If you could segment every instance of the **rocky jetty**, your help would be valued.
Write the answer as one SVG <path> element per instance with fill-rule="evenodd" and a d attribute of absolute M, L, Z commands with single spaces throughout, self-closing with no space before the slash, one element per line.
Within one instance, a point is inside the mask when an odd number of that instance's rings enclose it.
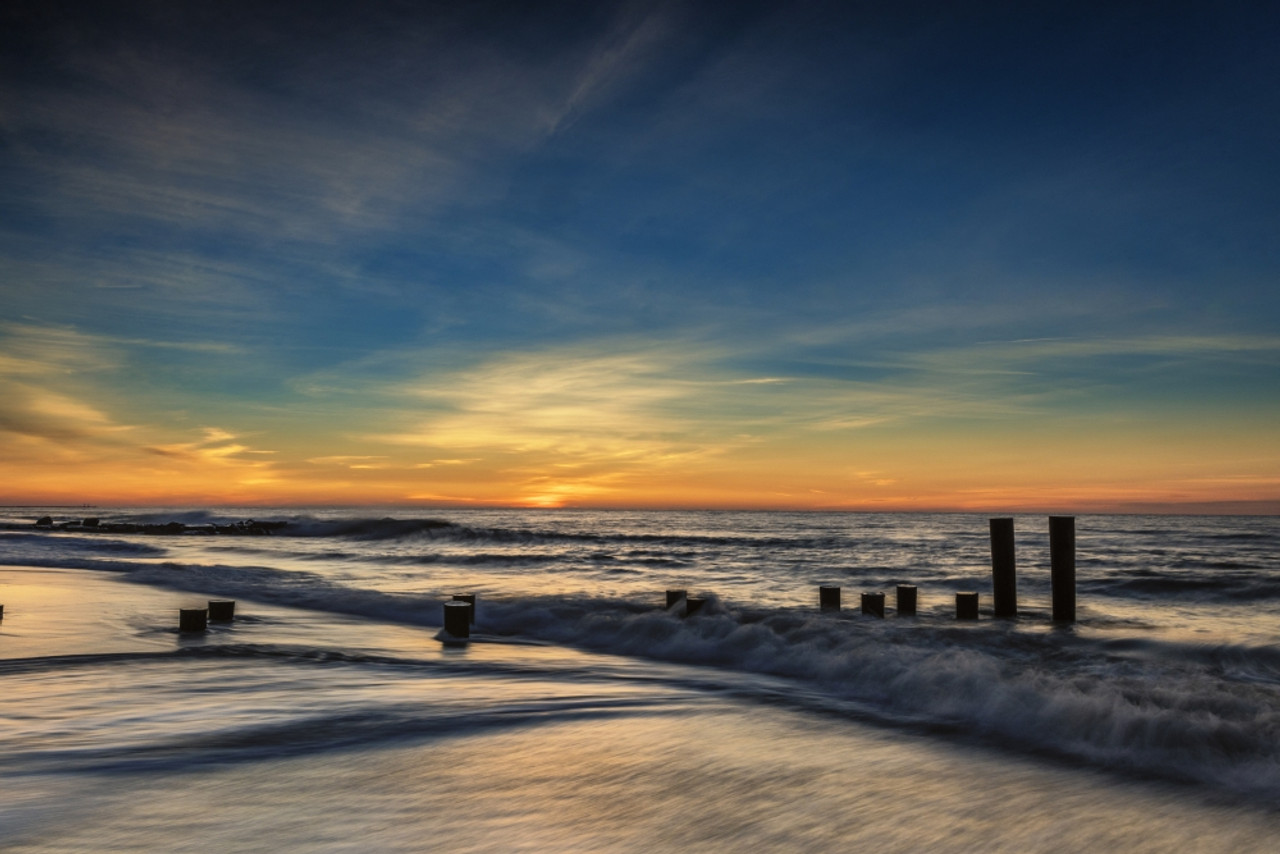
<path fill-rule="evenodd" d="M 88 533 L 170 535 L 261 536 L 272 534 L 286 527 L 288 523 L 284 521 L 270 521 L 244 520 L 225 525 L 213 524 L 189 525 L 175 521 L 160 524 L 150 523 L 145 524 L 126 522 L 104 522 L 98 518 L 87 518 L 56 523 L 51 516 L 43 516 L 34 523 L 36 528 L 47 530 L 71 530 Z"/>

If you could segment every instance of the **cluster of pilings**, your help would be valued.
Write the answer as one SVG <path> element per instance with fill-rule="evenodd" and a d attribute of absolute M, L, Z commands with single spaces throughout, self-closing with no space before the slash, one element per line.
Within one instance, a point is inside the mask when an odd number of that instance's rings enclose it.
<path fill-rule="evenodd" d="M 916 614 L 917 587 L 913 585 L 898 585 L 896 589 L 896 601 L 897 613 L 901 615 L 912 615 Z M 885 613 L 886 594 L 881 592 L 864 592 L 860 594 L 861 613 L 882 617 Z M 822 611 L 841 611 L 841 588 L 837 586 L 819 586 L 819 606 Z"/>
<path fill-rule="evenodd" d="M 1054 516 L 1049 518 L 1052 612 L 1054 621 L 1071 622 L 1076 620 L 1075 572 L 1075 517 Z M 1013 518 L 990 518 L 993 595 L 993 616 L 1000 618 L 1015 618 L 1018 614 L 1014 529 Z M 447 643 L 460 643 L 469 639 L 471 627 L 475 622 L 476 594 L 459 594 L 443 604 L 443 630 L 440 639 Z M 686 618 L 699 614 L 707 599 L 689 596 L 685 589 L 668 589 L 666 593 L 666 611 Z M 901 584 L 896 587 L 895 604 L 897 616 L 916 616 L 920 592 L 915 585 Z M 979 620 L 979 592 L 964 591 L 955 593 L 955 614 L 957 620 Z M 883 618 L 886 613 L 886 594 L 882 592 L 862 592 L 859 597 L 862 614 Z M 824 611 L 841 611 L 841 588 L 837 586 L 819 586 L 819 608 Z"/>
<path fill-rule="evenodd" d="M 1075 564 L 1075 518 L 1067 516 L 1049 516 L 1052 619 L 1059 622 L 1074 622 L 1076 617 Z M 1018 616 L 1014 530 L 1013 518 L 990 518 L 993 592 L 993 617 L 1013 618 Z M 920 592 L 915 585 L 901 584 L 896 587 L 896 615 L 916 616 Z M 955 593 L 955 613 L 958 620 L 979 620 L 979 592 L 964 591 Z M 667 609 L 687 616 L 697 613 L 704 600 L 687 598 L 685 590 L 667 590 Z M 863 614 L 883 618 L 886 613 L 886 594 L 882 592 L 861 592 L 860 607 Z M 841 610 L 841 587 L 824 585 L 819 587 L 819 608 L 825 612 Z"/>
<path fill-rule="evenodd" d="M 1050 516 L 1048 520 L 1051 582 L 1052 620 L 1060 622 L 1074 622 L 1076 617 L 1075 546 L 1075 516 Z M 1013 518 L 990 518 L 993 588 L 993 616 L 1000 618 L 1012 618 L 1018 616 L 1014 526 Z"/>
<path fill-rule="evenodd" d="M 235 617 L 235 600 L 208 600 L 206 608 L 185 608 L 179 610 L 179 631 L 184 633 L 201 632 L 206 631 L 209 622 L 232 622 Z"/>
<path fill-rule="evenodd" d="M 1075 516 L 1052 516 L 1048 518 L 1051 577 L 1052 619 L 1058 622 L 1076 621 L 1075 561 Z M 1018 614 L 1014 522 L 1010 517 L 990 518 L 993 596 L 993 617 L 1014 619 Z M 470 628 L 475 623 L 476 594 L 457 594 L 444 604 L 442 641 L 464 641 L 470 637 Z M 234 620 L 235 604 L 234 600 L 209 600 L 206 608 L 179 609 L 179 630 L 183 632 L 205 632 L 208 622 L 230 622 Z M 706 599 L 689 596 L 682 590 L 666 590 L 666 610 L 687 617 L 697 614 L 705 604 Z M 979 593 L 971 591 L 955 593 L 956 620 L 976 620 L 979 616 Z M 915 585 L 896 586 L 896 612 L 898 616 L 913 616 L 917 613 L 918 590 Z M 885 614 L 885 592 L 862 592 L 860 596 L 861 613 L 883 618 Z M 819 589 L 819 606 L 822 611 L 839 611 L 841 607 L 841 587 L 822 585 Z M 89 528 L 99 527 L 97 519 L 85 519 L 82 525 Z M 256 523 L 276 529 L 286 523 Z M 238 530 L 247 530 L 251 523 L 235 525 Z M 52 524 L 48 518 L 39 520 L 38 525 Z M 0 622 L 4 616 L 4 606 L 0 603 Z"/>
<path fill-rule="evenodd" d="M 1075 517 L 1054 516 L 1049 518 L 1052 619 L 1058 622 L 1072 622 L 1076 620 L 1075 559 Z M 998 618 L 1014 618 L 1018 616 L 1014 527 L 1014 519 L 1006 517 L 990 519 L 993 593 L 992 615 Z M 955 612 L 957 620 L 977 620 L 979 616 L 979 592 L 965 591 L 955 593 Z M 918 589 L 911 585 L 897 585 L 897 615 L 912 616 L 917 613 Z M 861 613 L 885 617 L 885 594 L 881 592 L 861 593 Z M 819 606 L 822 611 L 841 610 L 841 588 L 823 585 L 819 590 Z"/>

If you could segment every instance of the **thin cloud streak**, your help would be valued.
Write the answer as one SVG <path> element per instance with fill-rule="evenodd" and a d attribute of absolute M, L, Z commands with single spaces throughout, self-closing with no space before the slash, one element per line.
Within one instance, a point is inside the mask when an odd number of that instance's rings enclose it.
<path fill-rule="evenodd" d="M 592 468 L 599 474 L 634 476 L 676 466 L 697 468 L 710 460 L 764 447 L 781 461 L 804 445 L 806 435 L 830 433 L 852 436 L 897 425 L 930 431 L 936 424 L 962 422 L 1008 424 L 1057 416 L 1063 398 L 1079 397 L 1079 389 L 1046 389 L 1036 381 L 1043 360 L 1069 371 L 1069 363 L 1117 353 L 1206 354 L 1272 353 L 1280 342 L 1266 337 L 1166 337 L 1117 341 L 1023 341 L 930 353 L 904 354 L 901 363 L 915 366 L 883 382 L 855 382 L 816 377 L 736 377 L 721 366 L 744 354 L 671 342 L 659 347 L 619 353 L 617 345 L 555 349 L 545 352 L 507 355 L 455 375 L 438 374 L 429 385 L 413 384 L 379 393 L 406 402 L 391 420 L 404 422 L 409 429 L 365 435 L 365 441 L 406 447 L 465 448 L 487 455 L 529 459 L 531 473 L 547 466 Z M 898 478 L 858 476 L 874 486 L 891 486 Z M 614 486 L 607 480 L 591 483 L 593 494 L 607 494 Z M 414 414 L 413 398 L 421 399 L 434 414 Z"/>

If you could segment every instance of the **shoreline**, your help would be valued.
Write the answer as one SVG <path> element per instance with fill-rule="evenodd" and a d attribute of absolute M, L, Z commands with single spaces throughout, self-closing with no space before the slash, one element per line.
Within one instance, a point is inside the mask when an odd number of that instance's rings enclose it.
<path fill-rule="evenodd" d="M 671 851 L 730 846 L 773 852 L 844 850 L 854 839 L 876 838 L 885 851 L 1098 850 L 1268 851 L 1280 827 L 1280 816 L 1252 806 L 1212 805 L 1211 796 L 1164 782 L 1131 780 L 1083 765 L 984 749 L 936 733 L 929 735 L 745 700 L 708 682 L 701 668 L 543 645 L 479 641 L 455 650 L 435 642 L 432 630 L 248 601 L 237 603 L 237 621 L 191 637 L 177 633 L 177 609 L 219 594 L 170 591 L 94 570 L 4 566 L 0 571 L 0 678 L 5 678 L 0 714 L 20 724 L 0 737 L 7 773 L 0 776 L 0 810 L 11 851 L 35 854 L 84 850 L 95 842 L 113 850 L 192 850 L 190 840 L 241 851 L 348 850 L 362 841 L 387 851 L 420 851 L 425 843 L 458 850 L 505 851 L 535 839 L 543 850 Z"/>

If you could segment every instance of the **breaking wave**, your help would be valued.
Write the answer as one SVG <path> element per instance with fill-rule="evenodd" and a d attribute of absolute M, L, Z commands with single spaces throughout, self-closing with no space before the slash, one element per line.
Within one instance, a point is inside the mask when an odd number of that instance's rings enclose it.
<path fill-rule="evenodd" d="M 986 621 L 965 627 L 939 617 L 879 620 L 845 612 L 822 614 L 809 609 L 745 607 L 710 594 L 701 613 L 689 618 L 654 601 L 558 595 L 481 600 L 476 624 L 477 642 L 537 640 L 598 652 L 707 668 L 707 682 L 738 696 L 967 739 L 989 746 L 1086 762 L 1119 772 L 1203 784 L 1262 799 L 1280 797 L 1280 647 L 1273 645 L 1191 645 L 1152 640 L 1086 638 L 1071 630 L 1028 629 L 1016 623 Z M 122 571 L 135 582 L 344 614 L 432 629 L 440 625 L 441 595 L 395 594 L 354 588 L 311 573 L 259 567 L 165 564 L 80 560 L 81 567 Z M 783 680 L 764 689 L 743 674 Z"/>

